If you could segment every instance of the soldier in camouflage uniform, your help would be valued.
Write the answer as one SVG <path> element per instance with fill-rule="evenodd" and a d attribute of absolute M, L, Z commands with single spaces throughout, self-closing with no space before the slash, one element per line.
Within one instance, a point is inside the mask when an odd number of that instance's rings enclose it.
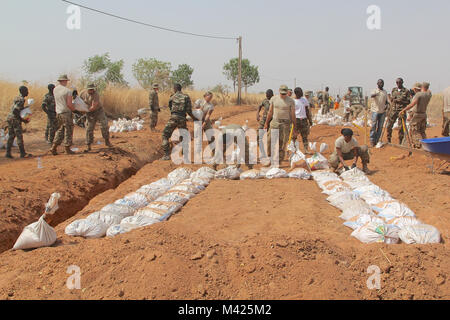
<path fill-rule="evenodd" d="M 186 113 L 195 121 L 201 121 L 201 119 L 197 119 L 192 112 L 192 105 L 190 97 L 181 91 L 182 88 L 180 84 L 175 84 L 174 89 L 175 93 L 170 97 L 168 106 L 171 112 L 171 116 L 166 125 L 163 131 L 162 136 L 162 148 L 165 154 L 161 160 L 170 160 L 170 145 L 169 140 L 171 137 L 173 132 L 176 128 L 187 129 L 186 122 Z"/>
<path fill-rule="evenodd" d="M 87 152 L 91 151 L 91 146 L 93 142 L 94 138 L 94 131 L 97 121 L 99 121 L 101 126 L 101 132 L 103 137 L 105 141 L 105 145 L 109 147 L 113 147 L 110 141 L 108 121 L 105 113 L 103 108 L 100 104 L 100 99 L 94 84 L 89 84 L 87 89 L 80 93 L 80 98 L 89 106 L 89 111 L 86 115 L 87 119 L 86 142 L 87 148 L 83 151 Z"/>
<path fill-rule="evenodd" d="M 150 116 L 150 128 L 152 132 L 156 132 L 156 127 L 158 120 L 158 114 L 160 111 L 158 93 L 159 89 L 159 85 L 157 84 L 153 84 L 152 89 L 149 95 Z"/>
<path fill-rule="evenodd" d="M 399 144 L 402 144 L 404 136 L 403 126 L 402 119 L 406 122 L 406 116 L 404 113 L 401 117 L 399 114 L 411 101 L 411 96 L 410 91 L 403 86 L 403 79 L 399 77 L 396 81 L 397 87 L 392 89 L 391 98 L 391 107 L 389 112 L 386 126 L 387 134 L 387 139 L 389 143 L 391 143 L 393 126 L 395 122 L 398 118 L 399 134 Z"/>
<path fill-rule="evenodd" d="M 329 91 L 329 87 L 326 87 L 324 92 L 322 93 L 321 100 L 319 100 L 319 105 L 321 105 L 322 109 L 322 113 L 323 115 L 329 113 L 330 109 L 330 103 L 329 98 L 330 100 Z"/>
<path fill-rule="evenodd" d="M 42 109 L 47 115 L 47 124 L 45 134 L 45 139 L 48 144 L 52 144 L 54 140 L 56 129 L 58 125 L 55 107 L 55 101 L 53 93 L 55 86 L 54 84 L 49 84 L 48 87 L 49 92 L 45 95 L 43 101 L 42 105 Z"/>
<path fill-rule="evenodd" d="M 25 99 L 28 95 L 28 88 L 22 85 L 19 89 L 20 95 L 14 99 L 13 105 L 11 111 L 7 116 L 8 130 L 8 138 L 6 148 L 6 158 L 12 158 L 11 151 L 13 143 L 15 138 L 17 138 L 17 142 L 20 152 L 20 157 L 23 158 L 30 157 L 33 155 L 25 153 L 22 131 L 22 122 L 28 123 L 30 121 L 22 119 L 20 115 L 21 111 L 25 108 Z"/>
<path fill-rule="evenodd" d="M 266 97 L 259 106 L 257 111 L 257 115 L 256 119 L 259 123 L 258 131 L 258 135 L 259 147 L 262 159 L 263 158 L 267 157 L 266 156 L 263 143 L 263 136 L 259 135 L 259 130 L 263 130 L 264 128 L 267 117 L 270 107 L 270 100 L 273 96 L 274 94 L 272 89 L 268 89 L 266 92 Z M 261 119 L 260 114 L 262 107 L 263 109 L 263 115 Z M 270 149 L 269 151 L 268 149 L 269 153 L 270 155 Z"/>

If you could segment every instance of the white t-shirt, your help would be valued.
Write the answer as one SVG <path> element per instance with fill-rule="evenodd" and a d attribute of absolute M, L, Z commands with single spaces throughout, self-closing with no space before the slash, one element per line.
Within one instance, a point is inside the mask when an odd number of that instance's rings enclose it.
<path fill-rule="evenodd" d="M 295 105 L 295 114 L 297 119 L 305 119 L 307 118 L 306 109 L 309 105 L 309 104 L 308 100 L 304 97 L 299 98 L 301 99 L 294 99 Z"/>
<path fill-rule="evenodd" d="M 388 97 L 388 96 L 387 92 L 383 89 L 382 91 L 378 88 L 372 92 L 372 95 L 378 94 L 375 98 L 372 98 L 371 107 L 371 111 L 373 112 L 380 113 L 384 113 L 386 109 L 386 105 Z"/>
<path fill-rule="evenodd" d="M 354 148 L 359 146 L 359 145 L 356 139 L 353 136 L 349 143 L 346 142 L 344 136 L 340 136 L 335 142 L 335 148 L 340 148 L 342 153 L 347 153 L 353 150 Z"/>

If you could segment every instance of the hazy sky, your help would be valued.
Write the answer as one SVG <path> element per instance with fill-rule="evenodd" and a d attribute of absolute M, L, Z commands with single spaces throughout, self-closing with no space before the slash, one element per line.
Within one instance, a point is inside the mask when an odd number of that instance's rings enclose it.
<path fill-rule="evenodd" d="M 378 78 L 384 78 L 388 89 L 392 89 L 396 77 L 403 76 L 408 87 L 417 81 L 429 81 L 435 93 L 450 85 L 450 0 L 417 1 L 413 0 L 302 0 L 280 1 L 254 0 L 184 0 L 159 1 L 145 0 L 73 0 L 78 3 L 148 23 L 191 32 L 234 37 L 243 35 L 243 55 L 260 68 L 261 81 L 249 91 L 262 91 L 268 88 L 276 89 L 284 83 L 293 88 L 295 77 L 299 87 L 316 90 L 327 84 L 333 93 L 343 92 L 348 85 L 361 85 L 367 90 L 374 89 Z M 14 81 L 27 80 L 46 82 L 53 80 L 61 73 L 80 73 L 83 61 L 89 56 L 109 52 L 113 59 L 124 59 L 126 80 L 135 85 L 130 66 L 140 57 L 151 57 L 171 62 L 174 67 L 185 62 L 194 67 L 193 81 L 197 89 L 212 87 L 218 83 L 232 84 L 222 74 L 223 63 L 238 54 L 237 41 L 198 38 L 154 29 L 118 20 L 81 9 L 81 30 L 68 30 L 66 26 L 68 5 L 59 0 L 0 0 L 0 78 Z M 381 30 L 371 31 L 366 27 L 367 14 L 366 10 L 369 5 L 378 5 L 381 9 Z"/>

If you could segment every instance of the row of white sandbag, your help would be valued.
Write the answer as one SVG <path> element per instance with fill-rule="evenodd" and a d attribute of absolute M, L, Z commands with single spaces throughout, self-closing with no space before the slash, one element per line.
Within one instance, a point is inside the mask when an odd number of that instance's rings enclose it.
<path fill-rule="evenodd" d="M 117 120 L 113 120 L 113 122 L 109 129 L 109 131 L 113 133 L 122 132 L 138 131 L 143 130 L 144 126 L 144 120 L 143 120 L 139 118 L 135 118 L 131 120 L 128 120 L 124 118 L 120 118 Z"/>
<path fill-rule="evenodd" d="M 388 243 L 398 243 L 400 240 L 407 244 L 418 243 L 440 243 L 440 235 L 438 230 L 432 226 L 426 225 L 416 218 L 414 212 L 404 204 L 392 198 L 390 194 L 371 182 L 362 171 L 356 168 L 345 172 L 340 177 L 330 172 L 319 172 L 313 173 L 313 177 L 325 194 L 330 195 L 327 199 L 331 204 L 342 211 L 340 218 L 345 219 L 344 225 L 354 230 L 351 235 L 365 243 L 381 242 Z"/>
<path fill-rule="evenodd" d="M 97 212 L 90 214 L 87 218 L 74 221 L 66 227 L 65 231 L 67 235 L 76 236 L 82 236 L 88 238 L 97 238 L 105 236 L 114 236 L 141 227 L 147 226 L 168 219 L 171 215 L 180 210 L 183 205 L 196 194 L 205 189 L 209 182 L 214 176 L 215 170 L 205 167 L 194 172 L 187 168 L 179 168 L 168 174 L 167 178 L 163 178 L 155 182 L 143 186 L 136 191 L 127 195 L 111 204 L 107 205 Z"/>
<path fill-rule="evenodd" d="M 275 167 L 264 167 L 260 169 L 253 169 L 245 171 L 241 169 L 236 167 L 234 164 L 223 169 L 217 171 L 214 176 L 215 179 L 238 180 L 270 179 L 285 178 L 289 178 L 302 179 L 309 180 L 311 177 L 310 173 L 306 170 L 302 168 L 297 168 L 289 172 L 283 169 Z"/>

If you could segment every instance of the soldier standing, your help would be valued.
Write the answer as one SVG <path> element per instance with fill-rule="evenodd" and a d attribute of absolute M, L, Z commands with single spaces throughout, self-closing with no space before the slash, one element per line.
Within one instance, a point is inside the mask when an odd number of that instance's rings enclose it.
<path fill-rule="evenodd" d="M 300 87 L 296 87 L 294 91 L 296 98 L 294 99 L 295 105 L 295 117 L 296 115 L 295 124 L 295 134 L 293 138 L 294 142 L 296 140 L 296 136 L 300 133 L 304 147 L 305 153 L 308 153 L 308 136 L 310 132 L 310 127 L 313 123 L 308 101 L 303 95 L 303 91 Z"/>
<path fill-rule="evenodd" d="M 330 104 L 329 87 L 326 87 L 324 92 L 322 94 L 322 114 L 326 114 L 328 113 L 330 108 Z"/>
<path fill-rule="evenodd" d="M 429 83 L 425 82 L 422 84 L 416 83 L 413 89 L 415 94 L 410 104 L 399 113 L 402 117 L 407 111 L 412 109 L 411 113 L 408 117 L 408 121 L 410 119 L 411 137 L 414 148 L 421 148 L 421 139 L 426 139 L 427 113 L 427 108 L 432 96 L 431 92 L 429 90 Z"/>
<path fill-rule="evenodd" d="M 257 112 L 256 120 L 259 122 L 259 128 L 257 129 L 264 129 L 265 124 L 269 110 L 270 106 L 270 100 L 273 96 L 273 90 L 269 88 L 266 92 L 266 97 L 259 106 Z M 262 119 L 260 116 L 261 109 L 263 109 L 263 114 Z"/>
<path fill-rule="evenodd" d="M 19 91 L 20 95 L 14 99 L 13 105 L 11 111 L 7 116 L 8 130 L 8 138 L 6 148 L 6 158 L 12 158 L 11 151 L 13 143 L 15 138 L 17 138 L 17 144 L 19 148 L 20 152 L 20 157 L 25 158 L 32 157 L 32 155 L 25 152 L 24 145 L 22 130 L 22 122 L 28 123 L 30 120 L 25 120 L 21 118 L 20 114 L 23 109 L 25 109 L 25 99 L 28 95 L 28 88 L 24 86 L 20 86 Z"/>
<path fill-rule="evenodd" d="M 279 90 L 280 94 L 279 96 L 273 96 L 270 101 L 270 106 L 264 129 L 268 129 L 270 124 L 270 129 L 268 135 L 268 140 L 269 148 L 272 148 L 271 138 L 272 130 L 279 130 L 279 161 L 284 160 L 285 153 L 288 142 L 291 126 L 295 120 L 295 103 L 293 99 L 287 96 L 288 92 L 288 88 L 286 85 L 282 85 Z"/>
<path fill-rule="evenodd" d="M 50 146 L 53 143 L 57 126 L 57 120 L 55 106 L 55 101 L 53 91 L 56 85 L 52 84 L 49 84 L 48 87 L 49 92 L 45 95 L 43 101 L 42 105 L 42 109 L 47 115 L 47 125 L 45 133 L 45 139 Z"/>
<path fill-rule="evenodd" d="M 410 91 L 403 86 L 403 79 L 399 77 L 396 81 L 397 87 L 392 89 L 391 98 L 391 106 L 387 121 L 386 127 L 387 131 L 387 139 L 389 143 L 391 143 L 393 126 L 395 122 L 398 118 L 399 131 L 398 135 L 399 139 L 399 144 L 403 144 L 402 143 L 404 136 L 404 132 L 403 128 L 402 119 L 406 122 L 406 115 L 399 116 L 400 111 L 402 110 L 410 103 L 411 97 Z"/>
<path fill-rule="evenodd" d="M 171 137 L 173 132 L 176 128 L 187 129 L 186 122 L 186 113 L 195 121 L 196 120 L 201 121 L 201 119 L 197 119 L 192 112 L 192 105 L 190 97 L 182 92 L 182 88 L 180 84 L 174 84 L 174 94 L 170 97 L 168 105 L 171 112 L 171 116 L 166 125 L 163 131 L 162 136 L 162 148 L 165 154 L 161 160 L 170 160 L 170 145 L 169 140 Z"/>
<path fill-rule="evenodd" d="M 53 143 L 52 147 L 50 151 L 53 155 L 57 155 L 57 147 L 64 141 L 64 146 L 66 154 L 75 154 L 70 148 L 73 142 L 73 117 L 72 113 L 75 109 L 73 105 L 72 98 L 72 91 L 67 86 L 69 80 L 67 75 L 61 75 L 58 79 L 58 85 L 54 88 L 55 108 L 58 122 L 56 132 L 55 139 Z"/>
<path fill-rule="evenodd" d="M 150 116 L 150 128 L 152 132 L 156 132 L 156 128 L 158 120 L 158 113 L 160 112 L 159 101 L 158 93 L 159 89 L 159 85 L 155 83 L 154 85 L 153 83 L 152 89 L 149 95 L 149 99 L 150 111 L 151 111 Z"/>
<path fill-rule="evenodd" d="M 94 132 L 97 121 L 99 121 L 101 126 L 101 132 L 104 139 L 106 147 L 112 147 L 110 141 L 108 121 L 105 113 L 103 108 L 100 103 L 100 98 L 97 92 L 94 84 L 89 84 L 86 90 L 83 90 L 80 95 L 80 98 L 89 106 L 89 112 L 85 114 L 87 119 L 86 140 L 86 144 L 87 146 L 84 152 L 89 152 L 94 139 Z"/>

